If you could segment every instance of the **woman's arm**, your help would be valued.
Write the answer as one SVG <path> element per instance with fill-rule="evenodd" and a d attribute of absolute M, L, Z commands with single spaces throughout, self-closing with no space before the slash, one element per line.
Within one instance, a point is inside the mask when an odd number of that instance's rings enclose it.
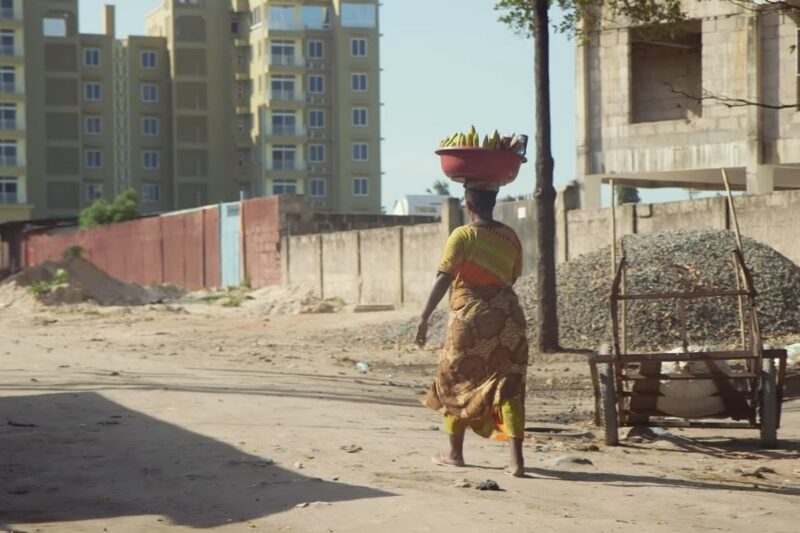
<path fill-rule="evenodd" d="M 421 318 L 416 337 L 416 341 L 419 346 L 423 346 L 427 339 L 428 322 L 433 312 L 439 304 L 447 292 L 453 279 L 450 274 L 439 272 L 437 275 L 426 305 L 422 313 Z"/>

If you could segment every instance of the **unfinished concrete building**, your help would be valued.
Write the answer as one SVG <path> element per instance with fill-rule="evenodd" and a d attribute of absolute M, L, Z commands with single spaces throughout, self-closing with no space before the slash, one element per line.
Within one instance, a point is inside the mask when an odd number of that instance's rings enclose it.
<path fill-rule="evenodd" d="M 799 11 L 786 4 L 745 2 L 746 7 L 728 1 L 686 1 L 687 20 L 677 31 L 606 24 L 587 43 L 579 45 L 576 60 L 578 89 L 577 94 L 578 178 L 581 185 L 583 207 L 600 207 L 602 184 L 612 180 L 619 185 L 717 190 L 722 188 L 721 169 L 727 169 L 733 188 L 753 194 L 800 187 L 800 62 L 797 49 Z"/>

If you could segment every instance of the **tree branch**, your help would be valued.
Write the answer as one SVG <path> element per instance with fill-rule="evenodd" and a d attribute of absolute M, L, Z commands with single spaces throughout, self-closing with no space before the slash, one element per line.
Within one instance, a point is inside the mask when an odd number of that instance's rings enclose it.
<path fill-rule="evenodd" d="M 724 95 L 715 94 L 703 89 L 702 95 L 693 95 L 684 91 L 677 89 L 669 82 L 661 82 L 669 88 L 671 93 L 685 97 L 696 102 L 710 101 L 715 102 L 730 108 L 745 107 L 750 106 L 759 107 L 764 109 L 777 110 L 796 108 L 800 107 L 800 103 L 784 104 L 770 104 L 745 98 L 737 98 Z"/>

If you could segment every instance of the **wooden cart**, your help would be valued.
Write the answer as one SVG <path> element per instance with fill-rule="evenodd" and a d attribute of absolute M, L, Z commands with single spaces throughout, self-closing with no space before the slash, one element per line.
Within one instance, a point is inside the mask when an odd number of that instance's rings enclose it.
<path fill-rule="evenodd" d="M 697 290 L 690 292 L 666 292 L 650 294 L 626 294 L 625 289 L 626 260 L 623 247 L 620 262 L 616 260 L 617 249 L 614 181 L 610 181 L 611 205 L 611 259 L 613 279 L 609 297 L 612 337 L 611 347 L 604 353 L 594 354 L 589 359 L 595 396 L 595 423 L 604 427 L 606 444 L 618 445 L 619 427 L 686 427 L 740 429 L 759 429 L 762 447 L 776 447 L 786 375 L 787 354 L 785 350 L 766 350 L 763 346 L 752 276 L 745 263 L 739 224 L 726 170 L 722 168 L 721 177 L 727 196 L 727 203 L 735 234 L 736 248 L 732 253 L 736 290 Z M 681 353 L 629 353 L 627 348 L 626 303 L 635 300 L 669 300 L 677 303 L 683 349 Z M 704 298 L 734 298 L 738 299 L 740 342 L 739 349 L 705 352 L 690 352 L 688 343 L 686 301 Z M 713 415 L 695 418 L 677 417 L 659 410 L 658 406 L 662 383 L 667 384 L 673 380 L 712 380 L 724 408 Z M 700 362 L 704 372 L 663 373 L 662 364 L 666 362 Z M 736 370 L 724 372 L 719 363 L 729 361 L 738 366 Z"/>
<path fill-rule="evenodd" d="M 589 357 L 595 395 L 596 423 L 605 428 L 605 443 L 617 446 L 619 428 L 636 426 L 653 427 L 730 428 L 759 429 L 762 447 L 777 447 L 777 431 L 780 425 L 781 406 L 786 369 L 787 355 L 785 350 L 763 350 L 752 277 L 739 246 L 732 253 L 738 288 L 734 290 L 711 290 L 688 292 L 668 292 L 649 294 L 625 294 L 624 287 L 626 261 L 624 254 L 616 266 L 609 298 L 612 333 L 612 343 L 608 352 Z M 668 300 L 676 302 L 679 312 L 683 353 L 628 353 L 625 326 L 625 303 L 636 300 Z M 687 337 L 686 301 L 703 298 L 735 298 L 739 300 L 741 346 L 734 350 L 691 353 Z M 724 407 L 724 412 L 700 419 L 678 418 L 660 411 L 657 407 L 661 384 L 672 380 L 713 380 Z M 704 372 L 662 373 L 662 363 L 699 361 L 704 364 Z M 724 373 L 717 364 L 721 361 L 730 361 L 735 369 Z"/>

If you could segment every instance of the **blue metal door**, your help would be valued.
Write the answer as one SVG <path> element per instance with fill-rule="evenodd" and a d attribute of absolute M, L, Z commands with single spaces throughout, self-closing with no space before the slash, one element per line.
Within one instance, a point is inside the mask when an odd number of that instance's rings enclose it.
<path fill-rule="evenodd" d="M 239 202 L 220 204 L 220 238 L 221 280 L 222 286 L 236 286 L 241 285 L 241 207 Z"/>

